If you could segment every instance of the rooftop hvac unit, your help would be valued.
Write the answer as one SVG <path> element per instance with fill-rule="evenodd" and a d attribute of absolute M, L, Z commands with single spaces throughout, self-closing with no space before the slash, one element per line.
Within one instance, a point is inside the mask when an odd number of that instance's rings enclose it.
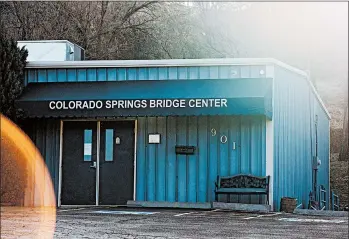
<path fill-rule="evenodd" d="M 28 55 L 27 60 L 30 61 L 80 61 L 85 59 L 85 54 L 83 48 L 77 45 L 66 40 L 40 40 L 36 41 L 18 41 L 18 47 L 24 47 L 28 50 Z"/>

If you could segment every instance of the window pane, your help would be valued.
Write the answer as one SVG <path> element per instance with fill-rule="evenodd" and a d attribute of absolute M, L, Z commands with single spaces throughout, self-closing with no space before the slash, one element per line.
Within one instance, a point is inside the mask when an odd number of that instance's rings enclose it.
<path fill-rule="evenodd" d="M 106 134 L 105 141 L 105 161 L 113 161 L 113 129 L 106 129 L 106 131 L 105 136 Z"/>
<path fill-rule="evenodd" d="M 84 131 L 84 161 L 91 161 L 92 157 L 92 131 L 91 129 L 87 129 L 85 130 Z"/>

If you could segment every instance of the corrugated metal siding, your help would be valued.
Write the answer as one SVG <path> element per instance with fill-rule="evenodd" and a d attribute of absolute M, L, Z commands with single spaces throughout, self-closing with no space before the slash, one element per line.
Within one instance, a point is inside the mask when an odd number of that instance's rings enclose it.
<path fill-rule="evenodd" d="M 261 117 L 247 117 L 239 116 L 215 117 L 201 116 L 199 117 L 150 117 L 138 118 L 136 200 L 195 202 L 206 202 L 214 199 L 214 184 L 217 174 L 224 175 L 242 173 L 265 175 L 265 119 Z M 312 157 L 315 153 L 315 114 L 319 118 L 318 131 L 319 148 L 318 155 L 322 162 L 318 175 L 318 184 L 324 185 L 329 191 L 329 124 L 327 116 L 319 104 L 306 81 L 299 75 L 275 65 L 274 112 L 274 209 L 279 210 L 281 196 L 297 197 L 299 203 L 307 204 L 309 199 L 308 195 L 312 187 L 312 170 L 311 163 Z M 27 69 L 26 76 L 26 82 L 55 82 L 139 80 L 210 79 L 246 78 L 255 77 L 265 78 L 266 66 L 233 66 L 170 67 L 118 68 L 54 69 Z M 58 190 L 59 121 L 40 121 L 32 125 L 35 129 L 32 138 L 43 154 L 53 179 L 56 194 Z M 189 156 L 178 155 L 174 154 L 174 145 L 195 145 L 199 148 L 197 154 Z M 148 133 L 160 132 L 162 143 L 158 145 L 147 144 Z M 252 196 L 231 197 L 232 201 L 247 202 L 261 202 L 260 198 Z M 228 136 L 227 144 L 222 144 L 218 141 L 223 134 Z M 217 136 L 211 136 L 211 128 L 217 129 Z M 236 142 L 237 149 L 232 151 L 232 142 Z M 265 74 L 260 74 L 262 69 Z M 221 200 L 227 199 L 222 196 Z"/>
<path fill-rule="evenodd" d="M 298 199 L 298 203 L 307 206 L 309 199 L 309 193 L 312 189 L 312 158 L 315 154 L 315 114 L 321 115 L 318 129 L 321 136 L 319 147 L 324 147 L 319 152 L 319 157 L 323 163 L 319 173 L 319 178 L 324 186 L 329 189 L 328 174 L 328 152 L 329 148 L 328 141 L 328 118 L 315 97 L 304 77 L 276 66 L 275 68 L 274 103 L 274 182 L 274 209 L 279 211 L 280 205 L 280 199 L 283 197 L 294 197 Z"/>
<path fill-rule="evenodd" d="M 253 117 L 151 117 L 138 119 L 137 174 L 137 200 L 202 202 L 211 201 L 214 197 L 214 182 L 218 173 L 224 175 L 240 173 L 253 173 L 259 175 L 265 175 L 265 122 L 265 118 Z M 25 79 L 26 83 L 107 81 L 132 80 L 218 79 L 245 78 L 257 77 L 265 79 L 266 65 L 238 66 L 227 66 L 173 67 L 152 67 L 130 68 L 111 67 L 106 68 L 48 69 L 27 69 Z M 34 141 L 40 149 L 44 156 L 53 179 L 56 193 L 58 192 L 58 177 L 59 123 L 55 126 L 55 130 L 51 133 L 51 127 L 40 121 L 42 123 L 35 123 Z M 191 156 L 176 155 L 173 148 L 177 144 L 192 144 L 200 148 L 198 154 Z M 162 145 L 147 145 L 147 136 L 148 132 L 161 132 Z M 222 133 L 228 136 L 228 142 L 224 145 L 217 142 Z M 210 136 L 211 127 L 217 127 L 217 137 Z M 241 141 L 245 146 L 242 154 L 239 146 Z M 231 150 L 233 140 L 237 146 L 236 150 Z M 231 197 L 232 201 L 241 199 L 237 197 Z M 252 138 L 256 138 L 259 142 L 251 142 Z M 243 199 L 250 201 L 250 195 Z M 251 198 L 256 201 L 258 197 Z"/>
<path fill-rule="evenodd" d="M 48 171 L 49 171 L 54 188 L 54 191 L 56 195 L 58 194 L 59 174 L 59 147 L 60 125 L 60 121 L 51 119 L 47 120 L 43 119 L 37 120 L 27 120 L 25 123 L 24 130 L 32 140 L 40 152 L 42 156 L 45 161 Z M 49 179 L 45 178 L 45 180 L 51 180 Z"/>
<path fill-rule="evenodd" d="M 255 66 L 234 66 L 184 67 L 157 67 L 129 68 L 103 68 L 55 69 L 26 69 L 26 83 L 35 82 L 41 83 L 42 82 L 67 82 L 102 81 L 134 80 L 164 80 L 187 79 L 215 79 L 248 78 L 265 78 L 266 66 L 262 65 Z M 263 70 L 263 74 L 259 73 Z"/>
<path fill-rule="evenodd" d="M 241 173 L 247 173 L 261 176 L 265 175 L 265 118 L 261 116 L 251 117 L 236 116 L 218 117 L 201 116 L 199 117 L 146 117 L 138 118 L 137 155 L 136 196 L 137 200 L 181 202 L 208 202 L 214 199 L 214 185 L 217 175 L 225 176 Z M 59 120 L 32 120 L 27 122 L 26 130 L 41 153 L 51 175 L 56 195 L 58 191 L 59 157 Z M 197 154 L 188 156 L 175 154 L 175 145 L 193 145 L 197 147 Z M 231 202 L 257 203 L 262 201 L 262 197 L 252 196 L 231 196 Z M 149 133 L 161 133 L 161 144 L 157 145 L 147 143 Z M 223 135 L 227 136 L 227 141 L 224 145 L 219 140 Z M 220 196 L 220 201 L 227 201 L 227 196 Z M 212 136 L 211 129 L 216 129 L 216 135 Z M 232 149 L 233 142 L 236 142 L 236 150 Z"/>
<path fill-rule="evenodd" d="M 136 200 L 180 202 L 209 202 L 214 200 L 214 185 L 217 175 L 226 176 L 241 173 L 248 173 L 261 176 L 265 174 L 265 117 L 223 116 L 204 116 L 194 117 L 146 117 L 138 118 L 137 157 Z M 195 155 L 175 155 L 175 145 L 190 145 L 198 147 Z M 161 144 L 148 144 L 148 133 L 161 133 Z M 239 201 L 237 197 L 231 197 L 231 201 L 250 202 L 259 202 L 260 198 L 256 196 L 243 196 Z M 220 138 L 224 135 L 228 138 L 226 143 L 221 143 Z M 226 196 L 220 196 L 221 201 L 227 200 Z M 233 150 L 233 142 L 236 142 L 236 150 Z M 212 129 L 216 129 L 216 135 L 212 134 Z"/>
<path fill-rule="evenodd" d="M 330 186 L 329 177 L 330 173 L 329 160 L 330 160 L 329 153 L 329 129 L 330 131 L 329 124 L 330 124 L 326 114 L 325 113 L 319 105 L 320 104 L 316 104 L 316 112 L 318 116 L 318 156 L 321 161 L 321 164 L 319 168 L 318 175 L 318 185 L 324 185 L 327 191 L 327 200 L 329 203 L 330 197 Z M 330 209 L 329 204 L 328 202 L 327 205 L 327 209 Z"/>

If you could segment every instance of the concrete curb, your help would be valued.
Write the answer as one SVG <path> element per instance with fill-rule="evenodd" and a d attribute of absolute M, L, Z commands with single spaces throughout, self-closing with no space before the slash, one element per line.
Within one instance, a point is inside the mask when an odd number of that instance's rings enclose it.
<path fill-rule="evenodd" d="M 163 208 L 181 208 L 200 209 L 211 209 L 211 203 L 195 203 L 167 202 L 160 202 L 140 201 L 133 201 L 129 200 L 131 201 L 127 201 L 127 206 L 130 207 L 147 207 L 152 208 L 150 207 Z"/>
<path fill-rule="evenodd" d="M 216 202 L 208 203 L 210 202 L 204 203 L 197 203 L 175 202 L 161 202 L 139 201 L 135 201 L 129 200 L 127 203 L 127 207 L 137 207 L 160 208 L 175 208 L 198 209 L 223 209 L 236 211 L 255 212 L 260 212 L 267 213 L 271 211 L 271 206 L 262 204 L 252 204 L 232 203 Z"/>
<path fill-rule="evenodd" d="M 349 213 L 346 211 L 340 211 L 322 210 L 318 210 L 300 209 L 295 209 L 293 213 L 295 214 L 304 215 L 324 216 L 337 217 L 348 217 Z"/>

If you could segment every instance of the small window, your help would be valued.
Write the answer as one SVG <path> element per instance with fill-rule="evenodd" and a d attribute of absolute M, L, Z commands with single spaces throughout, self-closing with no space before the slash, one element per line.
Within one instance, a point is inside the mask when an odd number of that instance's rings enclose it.
<path fill-rule="evenodd" d="M 113 140 L 114 136 L 113 133 L 113 129 L 106 129 L 105 138 L 105 161 L 113 161 Z"/>
<path fill-rule="evenodd" d="M 91 129 L 87 129 L 85 130 L 84 131 L 84 161 L 91 161 L 92 159 L 92 131 Z"/>

